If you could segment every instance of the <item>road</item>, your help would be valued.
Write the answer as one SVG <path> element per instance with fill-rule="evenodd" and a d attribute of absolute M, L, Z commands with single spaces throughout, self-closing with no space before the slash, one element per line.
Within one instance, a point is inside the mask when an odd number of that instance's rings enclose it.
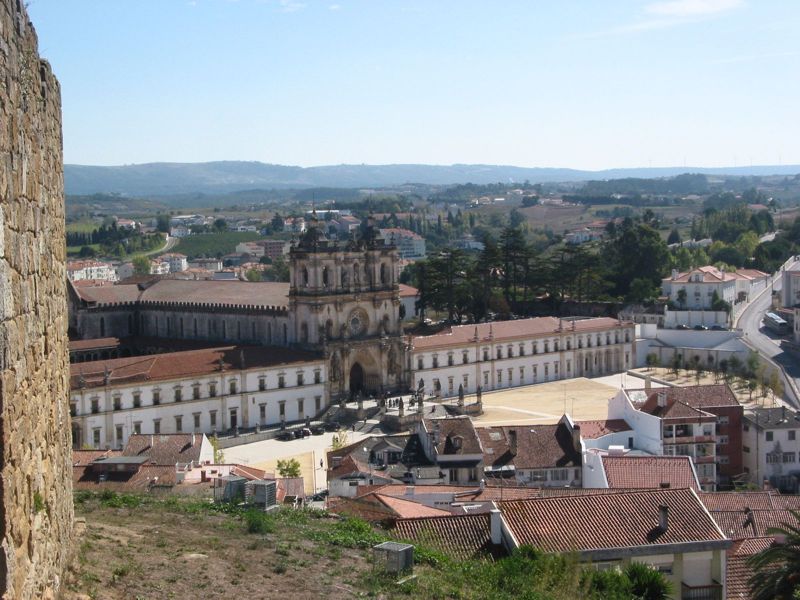
<path fill-rule="evenodd" d="M 772 290 L 781 291 L 781 280 L 780 271 L 773 276 L 763 292 L 748 304 L 737 319 L 737 325 L 744 333 L 744 342 L 761 355 L 782 368 L 782 377 L 786 396 L 795 407 L 800 407 L 800 399 L 797 392 L 800 388 L 800 365 L 795 357 L 780 348 L 780 338 L 764 328 L 762 323 L 763 317 L 771 305 Z M 797 263 L 792 263 L 786 267 L 790 268 Z M 790 383 L 786 378 L 792 379 Z"/>
<path fill-rule="evenodd" d="M 142 255 L 147 256 L 169 252 L 178 242 L 178 238 L 166 234 L 166 241 L 165 245 L 158 249 L 143 253 Z"/>

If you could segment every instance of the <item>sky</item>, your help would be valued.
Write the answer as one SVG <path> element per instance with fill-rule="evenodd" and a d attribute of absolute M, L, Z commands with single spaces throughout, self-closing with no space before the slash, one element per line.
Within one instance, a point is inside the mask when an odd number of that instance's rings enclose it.
<path fill-rule="evenodd" d="M 738 166 L 765 164 L 800 164 L 800 3 L 795 0 L 453 0 L 29 0 L 29 13 L 38 33 L 40 54 L 51 62 L 62 88 L 65 163 L 108 165 L 169 161 L 251 160 L 292 165 L 420 163 L 431 164 L 473 163 L 589 169 L 661 166 Z"/>

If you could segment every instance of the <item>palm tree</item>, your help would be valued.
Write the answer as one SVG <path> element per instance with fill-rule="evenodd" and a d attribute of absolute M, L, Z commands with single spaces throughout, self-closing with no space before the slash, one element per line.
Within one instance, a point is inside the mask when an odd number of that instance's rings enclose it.
<path fill-rule="evenodd" d="M 800 587 L 800 527 L 800 511 L 792 510 L 791 513 L 795 520 L 794 524 L 783 523 L 781 527 L 767 529 L 767 534 L 779 536 L 780 542 L 775 542 L 768 548 L 748 558 L 748 564 L 755 572 L 748 582 L 753 600 L 792 600 L 795 591 Z"/>

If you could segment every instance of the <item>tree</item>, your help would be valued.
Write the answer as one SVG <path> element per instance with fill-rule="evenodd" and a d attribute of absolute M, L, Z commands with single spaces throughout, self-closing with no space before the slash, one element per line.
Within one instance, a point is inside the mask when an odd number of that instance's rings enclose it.
<path fill-rule="evenodd" d="M 342 431 L 334 434 L 332 438 L 332 450 L 338 450 L 348 445 L 348 436 L 347 431 Z"/>
<path fill-rule="evenodd" d="M 666 579 L 662 573 L 652 566 L 634 561 L 628 564 L 624 571 L 624 573 L 631 583 L 631 597 L 643 600 L 665 600 L 671 597 L 672 587 L 671 583 Z"/>
<path fill-rule="evenodd" d="M 769 388 L 773 395 L 773 402 L 776 397 L 783 397 L 784 388 L 777 370 L 773 370 L 770 374 L 769 379 Z"/>
<path fill-rule="evenodd" d="M 687 292 L 685 288 L 682 288 L 678 290 L 677 297 L 678 302 L 681 309 L 684 309 L 686 304 L 687 296 Z"/>
<path fill-rule="evenodd" d="M 681 237 L 679 232 L 677 228 L 673 228 L 670 233 L 667 239 L 667 244 L 669 245 L 677 243 L 681 243 Z"/>
<path fill-rule="evenodd" d="M 133 258 L 132 263 L 134 270 L 134 274 L 139 276 L 150 275 L 150 268 L 151 264 L 149 259 L 145 256 L 138 256 Z"/>
<path fill-rule="evenodd" d="M 289 478 L 301 477 L 301 466 L 298 460 L 294 458 L 290 458 L 288 459 L 279 459 L 277 462 L 277 470 L 280 477 Z"/>
<path fill-rule="evenodd" d="M 749 399 L 752 403 L 752 397 L 758 386 L 758 382 L 754 379 L 748 379 L 747 385 L 749 393 Z"/>
<path fill-rule="evenodd" d="M 219 447 L 219 441 L 215 434 L 208 439 L 212 447 L 213 451 L 214 460 L 215 464 L 223 464 L 225 459 L 223 450 Z"/>
<path fill-rule="evenodd" d="M 648 353 L 646 356 L 646 364 L 649 370 L 651 370 L 658 367 L 659 363 L 659 359 L 657 353 Z"/>
<path fill-rule="evenodd" d="M 262 281 L 262 272 L 256 269 L 252 268 L 246 271 L 245 276 L 248 281 L 253 282 L 257 282 Z"/>
<path fill-rule="evenodd" d="M 218 231 L 223 231 L 227 230 L 227 223 L 225 219 L 223 218 L 217 218 L 214 222 L 214 228 Z"/>
<path fill-rule="evenodd" d="M 156 227 L 158 231 L 165 233 L 169 233 L 170 229 L 170 216 L 167 214 L 158 214 L 156 218 Z"/>
<path fill-rule="evenodd" d="M 794 523 L 784 523 L 779 527 L 767 529 L 766 534 L 782 536 L 781 543 L 776 543 L 749 558 L 748 565 L 755 572 L 748 581 L 752 600 L 791 600 L 800 586 L 800 530 L 797 525 L 800 520 L 800 512 L 791 509 L 791 514 L 794 519 Z"/>

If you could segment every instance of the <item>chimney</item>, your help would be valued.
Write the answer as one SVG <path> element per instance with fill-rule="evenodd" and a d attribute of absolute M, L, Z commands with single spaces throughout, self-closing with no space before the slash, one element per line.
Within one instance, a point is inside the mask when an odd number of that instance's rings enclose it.
<path fill-rule="evenodd" d="M 491 541 L 493 545 L 498 546 L 502 544 L 502 520 L 501 511 L 496 508 L 490 509 L 490 531 Z"/>
<path fill-rule="evenodd" d="M 645 390 L 649 392 L 651 390 L 652 386 L 651 376 L 647 375 L 645 378 Z"/>
<path fill-rule="evenodd" d="M 667 393 L 665 389 L 660 389 L 657 393 L 657 405 L 662 408 L 665 408 L 667 404 Z"/>
<path fill-rule="evenodd" d="M 413 486 L 407 486 L 405 491 L 405 495 L 408 496 L 414 496 L 415 492 L 415 487 Z"/>
<path fill-rule="evenodd" d="M 581 449 L 581 430 L 579 425 L 574 424 L 571 430 L 573 446 L 575 450 L 579 452 Z"/>
<path fill-rule="evenodd" d="M 482 491 L 485 489 L 486 485 L 485 479 L 481 479 L 479 486 L 480 490 Z"/>
<path fill-rule="evenodd" d="M 509 446 L 509 450 L 512 455 L 516 455 L 518 447 L 517 442 L 517 431 L 511 427 L 507 432 L 508 436 Z"/>
<path fill-rule="evenodd" d="M 659 522 L 659 528 L 662 532 L 666 532 L 668 528 L 669 508 L 665 505 L 659 505 L 659 516 L 658 514 Z"/>

